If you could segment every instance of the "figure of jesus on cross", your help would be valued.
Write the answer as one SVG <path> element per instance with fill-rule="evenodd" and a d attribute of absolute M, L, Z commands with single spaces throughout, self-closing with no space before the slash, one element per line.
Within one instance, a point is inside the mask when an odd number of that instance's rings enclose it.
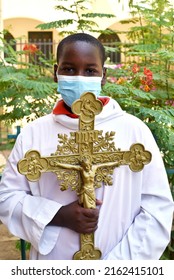
<path fill-rule="evenodd" d="M 95 188 L 94 187 L 95 176 L 98 168 L 105 167 L 117 167 L 120 165 L 116 162 L 112 162 L 97 164 L 92 165 L 89 159 L 84 158 L 79 164 L 79 165 L 66 164 L 60 163 L 58 161 L 57 166 L 66 169 L 79 171 L 82 181 L 82 185 L 79 193 L 76 194 L 79 196 L 79 204 L 80 204 L 85 208 L 96 208 Z"/>

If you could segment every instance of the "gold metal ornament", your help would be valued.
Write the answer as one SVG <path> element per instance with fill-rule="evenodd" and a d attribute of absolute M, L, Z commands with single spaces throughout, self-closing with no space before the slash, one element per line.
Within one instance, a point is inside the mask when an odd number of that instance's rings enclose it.
<path fill-rule="evenodd" d="M 26 153 L 24 158 L 18 162 L 18 171 L 26 177 L 29 181 L 37 181 L 44 172 L 55 172 L 60 183 L 60 189 L 64 191 L 70 188 L 76 192 L 79 199 L 79 202 L 83 207 L 95 209 L 96 205 L 95 189 L 100 187 L 102 182 L 106 185 L 112 185 L 112 175 L 115 167 L 119 167 L 121 165 L 128 165 L 131 170 L 136 172 L 142 170 L 151 160 L 151 153 L 145 150 L 144 146 L 139 143 L 134 144 L 131 146 L 129 151 L 122 151 L 116 148 L 114 141 L 115 132 L 107 132 L 103 136 L 103 131 L 94 129 L 95 116 L 99 114 L 102 110 L 103 106 L 101 101 L 97 99 L 93 93 L 88 92 L 81 95 L 80 99 L 79 99 L 72 104 L 72 112 L 79 116 L 79 130 L 75 132 L 71 132 L 69 137 L 65 134 L 58 134 L 58 138 L 59 144 L 55 153 L 49 156 L 42 157 L 39 152 L 35 150 L 31 150 Z M 101 259 L 102 253 L 94 244 L 94 233 L 89 234 L 80 234 L 80 250 L 74 254 L 73 259 L 78 260 L 94 260 Z"/>

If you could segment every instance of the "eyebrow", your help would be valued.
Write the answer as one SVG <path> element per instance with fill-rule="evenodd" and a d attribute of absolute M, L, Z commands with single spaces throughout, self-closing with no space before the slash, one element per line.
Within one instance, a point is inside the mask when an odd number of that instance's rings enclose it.
<path fill-rule="evenodd" d="M 61 65 L 74 65 L 74 63 L 68 62 L 62 62 Z"/>
<path fill-rule="evenodd" d="M 66 65 L 70 66 L 74 66 L 75 64 L 76 63 L 68 62 L 62 62 L 61 65 L 66 66 Z M 91 67 L 96 67 L 97 66 L 98 68 L 98 64 L 94 63 L 90 63 L 88 64 L 87 62 L 86 66 Z"/>
<path fill-rule="evenodd" d="M 87 64 L 87 66 L 98 66 L 98 64 L 94 63 L 89 63 L 91 64 Z"/>

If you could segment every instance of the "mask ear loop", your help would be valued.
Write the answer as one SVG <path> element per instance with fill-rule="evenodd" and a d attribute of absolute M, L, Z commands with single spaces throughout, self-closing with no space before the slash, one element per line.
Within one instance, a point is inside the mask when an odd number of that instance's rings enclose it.
<path fill-rule="evenodd" d="M 106 82 L 106 75 L 107 67 L 104 66 L 102 70 L 102 75 L 101 86 L 104 86 Z"/>
<path fill-rule="evenodd" d="M 56 82 L 57 84 L 58 80 L 58 75 L 57 71 L 58 69 L 58 65 L 56 64 L 54 64 L 54 82 Z"/>

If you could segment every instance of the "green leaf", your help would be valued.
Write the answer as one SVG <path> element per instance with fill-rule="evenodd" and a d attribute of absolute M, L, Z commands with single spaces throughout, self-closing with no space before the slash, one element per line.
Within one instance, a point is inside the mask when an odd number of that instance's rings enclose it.
<path fill-rule="evenodd" d="M 66 7 L 62 5 L 57 5 L 59 6 L 55 6 L 55 9 L 59 11 L 61 10 L 65 12 L 74 13 L 76 13 L 76 11 L 71 9 L 69 9 Z"/>
<path fill-rule="evenodd" d="M 84 17 L 89 18 L 97 18 L 95 17 L 104 18 L 102 17 L 111 18 L 116 16 L 114 14 L 100 13 L 86 13 L 81 15 Z"/>
<path fill-rule="evenodd" d="M 36 26 L 36 28 L 40 28 L 42 30 L 56 28 L 65 28 L 63 27 L 70 25 L 71 23 L 72 25 L 75 20 L 73 19 L 68 19 L 66 20 L 60 20 L 47 23 L 40 24 Z"/>

